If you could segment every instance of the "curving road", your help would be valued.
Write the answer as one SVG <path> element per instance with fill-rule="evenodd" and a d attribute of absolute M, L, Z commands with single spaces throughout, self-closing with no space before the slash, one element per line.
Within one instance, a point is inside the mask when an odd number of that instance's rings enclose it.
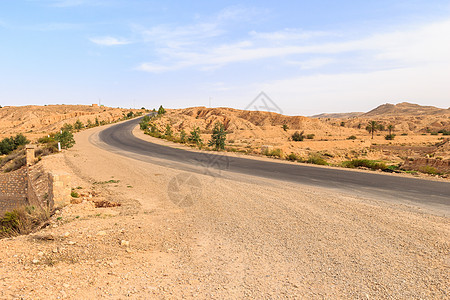
<path fill-rule="evenodd" d="M 109 127 L 99 133 L 100 147 L 127 156 L 138 154 L 137 159 L 153 162 L 188 171 L 199 172 L 199 166 L 211 170 L 223 170 L 239 181 L 239 174 L 244 174 L 303 184 L 340 190 L 344 192 L 372 197 L 379 199 L 412 203 L 436 209 L 447 214 L 450 209 L 450 183 L 382 174 L 332 168 L 327 168 L 301 164 L 290 164 L 228 156 L 218 154 L 190 151 L 164 146 L 139 139 L 132 134 L 132 131 L 141 119 L 135 119 Z"/>

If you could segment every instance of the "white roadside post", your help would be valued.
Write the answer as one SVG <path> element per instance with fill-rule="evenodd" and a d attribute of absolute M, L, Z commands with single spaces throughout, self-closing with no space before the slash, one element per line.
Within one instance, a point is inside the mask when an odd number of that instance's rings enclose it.
<path fill-rule="evenodd" d="M 62 143 L 58 142 L 58 151 L 61 152 L 61 144 Z"/>

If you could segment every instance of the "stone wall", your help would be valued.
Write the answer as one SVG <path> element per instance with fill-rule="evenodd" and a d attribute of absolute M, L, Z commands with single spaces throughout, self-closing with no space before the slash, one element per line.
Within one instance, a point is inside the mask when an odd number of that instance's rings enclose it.
<path fill-rule="evenodd" d="M 24 167 L 19 170 L 7 173 L 0 173 L 0 218 L 6 211 L 11 211 L 22 206 L 32 205 L 33 206 L 51 210 L 55 207 L 62 207 L 70 203 L 71 197 L 71 176 L 66 173 L 50 173 L 44 170 L 42 166 L 38 165 L 28 167 Z"/>
<path fill-rule="evenodd" d="M 51 183 L 50 174 L 40 165 L 35 165 L 29 168 L 28 177 L 28 183 L 29 181 L 28 190 L 28 197 L 30 204 L 34 205 L 38 205 L 44 208 L 52 208 L 54 203 L 51 193 Z"/>
<path fill-rule="evenodd" d="M 28 183 L 27 168 L 23 168 L 9 173 L 0 174 L 0 213 L 2 216 L 4 212 L 12 210 L 17 207 L 28 204 Z"/>

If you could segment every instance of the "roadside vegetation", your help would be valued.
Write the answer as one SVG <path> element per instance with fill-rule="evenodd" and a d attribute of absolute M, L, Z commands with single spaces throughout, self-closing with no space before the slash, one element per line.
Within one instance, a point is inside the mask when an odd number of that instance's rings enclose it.
<path fill-rule="evenodd" d="M 144 113 L 129 111 L 128 113 L 124 113 L 121 118 L 110 122 L 105 120 L 100 120 L 96 117 L 94 120 L 89 119 L 86 124 L 85 124 L 78 119 L 73 124 L 65 123 L 58 132 L 52 133 L 38 139 L 37 146 L 35 154 L 38 161 L 45 156 L 58 152 L 58 143 L 60 143 L 62 149 L 68 149 L 74 146 L 75 142 L 73 134 L 82 130 L 86 129 L 118 122 L 140 116 Z M 26 164 L 25 152 L 24 145 L 31 143 L 21 132 L 15 136 L 8 137 L 0 141 L 0 171 L 7 172 L 18 170 Z"/>
<path fill-rule="evenodd" d="M 362 159 L 353 159 L 355 160 L 348 161 L 344 161 L 341 165 L 346 168 L 367 168 L 373 170 L 382 170 L 387 169 L 387 167 L 385 163 L 378 161 L 374 160 Z"/>
<path fill-rule="evenodd" d="M 213 150 L 216 151 L 239 152 L 247 154 L 255 153 L 245 149 L 238 149 L 231 146 L 227 146 L 227 132 L 224 124 L 220 122 L 216 122 L 212 130 L 210 139 L 205 143 L 202 139 L 202 133 L 200 128 L 196 126 L 189 131 L 183 129 L 176 133 L 173 127 L 174 123 L 165 124 L 164 127 L 157 120 L 163 117 L 166 112 L 162 105 L 154 116 L 145 116 L 140 123 L 140 127 L 144 133 L 153 137 L 165 139 L 177 143 L 185 144 L 189 146 L 209 151 Z M 282 149 L 278 148 L 267 147 L 261 151 L 261 154 L 268 157 L 294 162 L 339 167 L 370 170 L 397 173 L 407 173 L 416 174 L 417 172 L 407 171 L 402 169 L 400 163 L 394 164 L 379 160 L 361 159 L 357 157 L 367 155 L 367 150 L 360 153 L 354 152 L 345 157 L 350 160 L 339 162 L 332 160 L 335 156 L 324 151 L 312 151 L 306 147 L 307 153 L 302 155 L 292 152 L 290 154 L 284 153 Z M 361 124 L 357 125 L 359 129 L 368 131 L 372 139 L 378 131 L 379 132 L 386 131 L 385 140 L 392 140 L 397 136 L 394 132 L 395 126 L 391 124 L 383 124 L 372 119 L 365 128 Z M 296 131 L 288 135 L 289 141 L 300 142 L 315 139 L 315 134 L 309 133 L 308 134 L 303 131 Z M 421 168 L 418 172 L 434 175 L 439 174 L 434 168 Z M 359 140 L 364 141 L 364 139 L 351 134 L 345 140 Z M 284 132 L 289 133 L 289 126 L 285 124 L 280 127 Z M 343 127 L 348 126 L 344 121 L 335 125 Z M 440 130 L 439 133 L 446 134 L 446 130 Z M 326 141 L 326 139 L 320 139 L 320 141 Z M 233 144 L 232 140 L 229 144 Z"/>
<path fill-rule="evenodd" d="M 7 155 L 9 154 L 20 147 L 21 147 L 31 142 L 22 134 L 18 134 L 14 137 L 12 136 L 8 138 L 4 138 L 4 139 L 0 141 L 0 155 Z"/>

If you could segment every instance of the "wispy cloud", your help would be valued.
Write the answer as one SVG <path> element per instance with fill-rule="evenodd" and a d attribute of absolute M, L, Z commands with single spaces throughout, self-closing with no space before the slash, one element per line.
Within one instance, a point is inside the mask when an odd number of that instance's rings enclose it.
<path fill-rule="evenodd" d="M 298 41 L 303 41 L 308 40 L 314 38 L 330 36 L 336 36 L 336 33 L 329 32 L 323 31 L 307 31 L 299 29 L 287 28 L 279 31 L 269 32 L 263 32 L 251 31 L 249 34 L 251 38 L 274 42 L 282 42 L 291 41 L 289 42 Z"/>
<path fill-rule="evenodd" d="M 162 72 L 176 70 L 189 67 L 196 67 L 200 69 L 210 69 L 232 64 L 272 58 L 281 59 L 287 64 L 298 64 L 304 69 L 310 69 L 319 68 L 332 62 L 338 62 L 361 67 L 378 69 L 403 67 L 436 61 L 448 60 L 450 51 L 450 21 L 443 21 L 397 31 L 373 34 L 357 39 L 351 39 L 333 32 L 313 31 L 306 31 L 299 29 L 288 29 L 271 32 L 258 32 L 252 31 L 239 41 L 224 43 L 217 42 L 227 37 L 227 31 L 217 23 L 206 24 L 196 24 L 183 27 L 177 27 L 153 28 L 143 32 L 147 39 L 155 43 L 155 49 L 159 59 L 154 61 L 141 64 L 137 69 L 150 72 Z"/>
<path fill-rule="evenodd" d="M 128 40 L 119 38 L 112 37 L 110 36 L 105 36 L 107 37 L 102 37 L 92 38 L 88 39 L 93 43 L 103 46 L 114 46 L 131 44 L 132 42 Z"/>

